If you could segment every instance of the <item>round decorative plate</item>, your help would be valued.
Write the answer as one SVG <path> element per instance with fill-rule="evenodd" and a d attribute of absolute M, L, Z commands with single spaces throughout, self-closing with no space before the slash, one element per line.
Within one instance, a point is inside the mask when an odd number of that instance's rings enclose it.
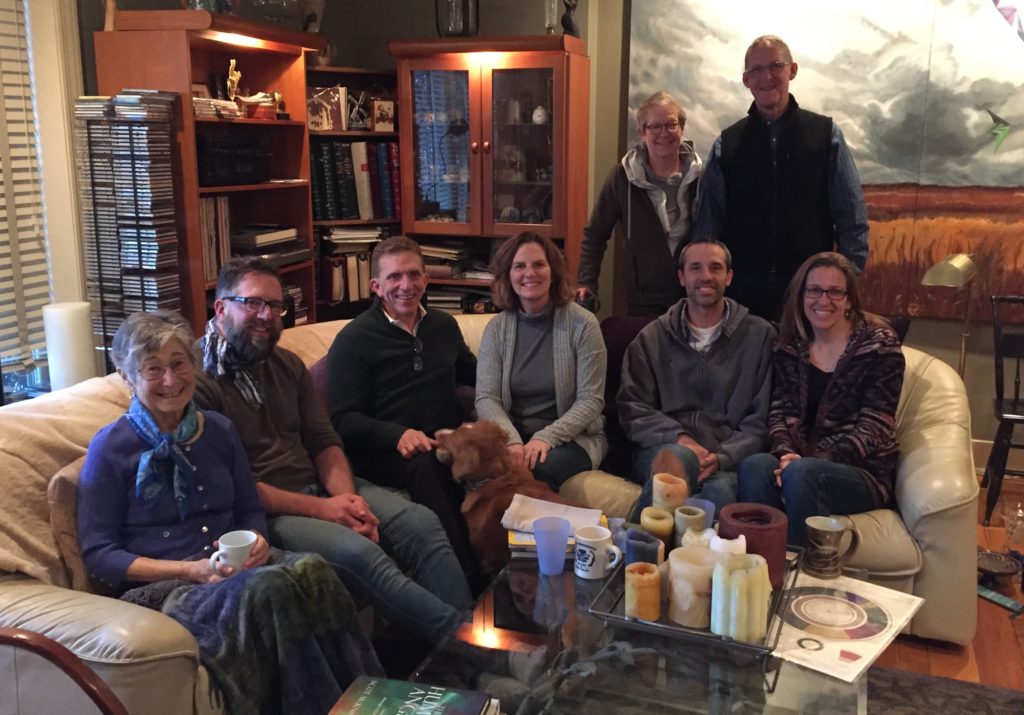
<path fill-rule="evenodd" d="M 809 634 L 833 640 L 858 640 L 870 638 L 884 631 L 891 619 L 883 608 L 869 599 L 854 593 L 838 589 L 816 586 L 794 587 L 789 606 L 783 618 L 786 623 Z"/>

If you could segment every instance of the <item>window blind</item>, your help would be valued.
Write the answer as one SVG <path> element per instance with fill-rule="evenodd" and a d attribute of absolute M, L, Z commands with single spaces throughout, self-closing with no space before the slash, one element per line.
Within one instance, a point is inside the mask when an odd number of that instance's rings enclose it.
<path fill-rule="evenodd" d="M 25 8 L 22 0 L 0 0 L 0 363 L 31 366 L 34 352 L 45 348 L 41 307 L 50 301 L 49 275 L 44 225 L 41 176 L 37 148 L 37 137 Z"/>

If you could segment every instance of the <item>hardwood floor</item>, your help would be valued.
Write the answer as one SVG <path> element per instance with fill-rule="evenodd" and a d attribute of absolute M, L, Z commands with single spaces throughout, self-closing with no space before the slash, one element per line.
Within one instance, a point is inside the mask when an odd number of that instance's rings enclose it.
<path fill-rule="evenodd" d="M 946 677 L 986 685 L 1024 690 L 1024 615 L 1011 620 L 1008 610 L 979 597 L 977 601 L 978 617 L 977 635 L 969 646 L 963 647 L 907 636 L 900 636 L 878 659 L 877 664 L 923 674 Z M 1001 508 L 1005 502 L 1024 502 L 1024 479 L 1006 477 L 990 527 L 981 526 L 986 493 L 984 488 L 979 496 L 979 510 L 977 531 L 979 547 L 997 550 L 1005 550 L 1006 533 L 999 516 Z M 1020 579 L 1016 579 L 1012 589 L 1004 592 L 1023 602 Z"/>

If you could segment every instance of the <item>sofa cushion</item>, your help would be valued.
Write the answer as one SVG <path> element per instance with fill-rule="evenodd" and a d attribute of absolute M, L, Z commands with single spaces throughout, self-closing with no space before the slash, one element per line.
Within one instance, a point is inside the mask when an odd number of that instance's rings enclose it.
<path fill-rule="evenodd" d="M 873 576 L 904 576 L 918 573 L 922 565 L 922 555 L 917 543 L 911 537 L 897 512 L 889 509 L 880 509 L 840 518 L 851 524 L 858 537 L 858 546 L 846 559 L 845 568 L 853 570 L 863 569 Z"/>
<path fill-rule="evenodd" d="M 589 507 L 600 509 L 608 518 L 615 517 L 627 518 L 640 494 L 641 486 L 625 480 L 619 477 L 600 470 L 592 470 L 579 473 L 567 480 L 559 489 L 559 494 L 567 498 Z"/>
<path fill-rule="evenodd" d="M 23 573 L 46 583 L 68 586 L 69 580 L 59 555 L 50 525 L 47 491 L 50 480 L 61 469 L 85 454 L 89 443 L 98 430 L 124 413 L 129 403 L 129 392 L 116 373 L 103 378 L 94 378 L 44 396 L 0 408 L 0 487 L 5 495 L 17 494 L 17 498 L 0 498 L 0 570 Z"/>
<path fill-rule="evenodd" d="M 85 460 L 83 456 L 61 469 L 50 482 L 47 494 L 48 498 L 50 522 L 58 552 L 69 577 L 71 588 L 78 591 L 93 592 L 81 554 L 77 531 L 77 491 L 81 470 Z"/>

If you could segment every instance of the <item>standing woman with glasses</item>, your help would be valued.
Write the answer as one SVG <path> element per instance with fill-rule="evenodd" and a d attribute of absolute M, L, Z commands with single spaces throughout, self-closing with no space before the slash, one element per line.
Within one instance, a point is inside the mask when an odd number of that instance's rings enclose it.
<path fill-rule="evenodd" d="M 858 513 L 891 506 L 899 456 L 895 433 L 895 413 L 900 395 L 905 364 L 898 336 L 883 320 L 863 312 L 853 264 L 839 253 L 823 252 L 810 257 L 799 267 L 789 286 L 773 362 L 772 396 L 768 419 L 771 454 L 756 454 L 741 462 L 738 469 L 739 501 L 763 503 L 785 510 L 788 517 L 788 544 L 804 545 L 805 519 L 809 516 Z"/>
<path fill-rule="evenodd" d="M 596 298 L 602 258 L 616 225 L 621 225 L 626 241 L 631 270 L 628 288 L 628 315 L 656 316 L 661 314 L 683 297 L 676 270 L 678 254 L 690 237 L 702 164 L 691 141 L 682 139 L 687 114 L 668 92 L 659 91 L 644 100 L 636 110 L 635 117 L 640 140 L 609 174 L 594 206 L 582 241 L 577 283 L 577 300 L 586 305 Z"/>

